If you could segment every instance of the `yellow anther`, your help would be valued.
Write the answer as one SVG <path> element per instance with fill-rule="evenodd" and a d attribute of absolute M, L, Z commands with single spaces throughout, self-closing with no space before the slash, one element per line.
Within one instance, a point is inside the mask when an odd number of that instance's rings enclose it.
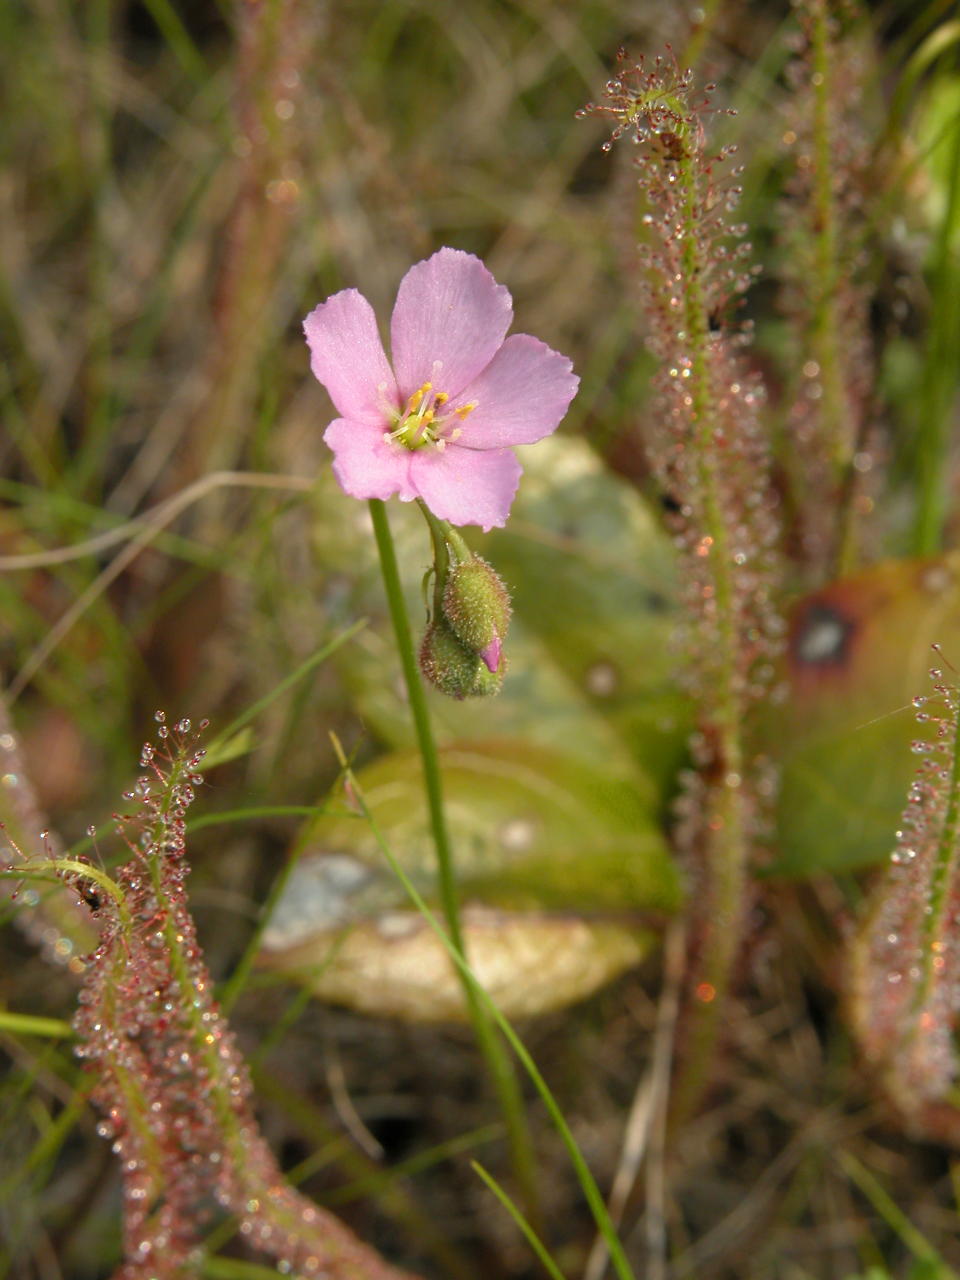
<path fill-rule="evenodd" d="M 444 407 L 450 399 L 449 393 L 434 391 L 432 382 L 426 381 L 408 397 L 403 411 L 398 413 L 395 409 L 387 409 L 388 420 L 393 422 L 395 429 L 384 437 L 410 450 L 426 448 L 444 449 L 445 445 L 457 439 L 462 433 L 459 427 L 453 429 L 453 420 L 458 418 L 461 423 L 477 406 L 478 402 L 472 401 L 448 412 Z"/>
<path fill-rule="evenodd" d="M 426 382 L 408 398 L 407 407 L 407 411 L 411 413 L 416 412 L 424 399 L 432 389 L 432 383 Z"/>

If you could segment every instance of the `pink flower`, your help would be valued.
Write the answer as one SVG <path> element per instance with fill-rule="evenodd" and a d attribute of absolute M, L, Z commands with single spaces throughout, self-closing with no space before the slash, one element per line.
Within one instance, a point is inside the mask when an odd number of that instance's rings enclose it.
<path fill-rule="evenodd" d="M 505 524 L 522 470 L 511 446 L 536 442 L 556 429 L 579 386 L 570 361 L 530 335 L 505 336 L 512 319 L 512 298 L 475 256 L 447 247 L 412 267 L 401 281 L 391 321 L 393 368 L 384 353 L 372 307 L 356 289 L 340 291 L 315 308 L 303 323 L 314 375 L 326 387 L 340 416 L 328 426 L 323 438 L 334 452 L 334 472 L 344 492 L 357 498 L 421 498 L 435 516 L 456 525 L 479 524 L 486 530 Z"/>

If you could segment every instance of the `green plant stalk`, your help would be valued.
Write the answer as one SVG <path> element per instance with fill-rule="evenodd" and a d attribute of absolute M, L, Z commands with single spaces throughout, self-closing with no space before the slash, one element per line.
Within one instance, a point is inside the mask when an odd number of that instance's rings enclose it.
<path fill-rule="evenodd" d="M 723 773 L 708 794 L 708 840 L 706 867 L 712 919 L 700 961 L 697 985 L 708 984 L 713 993 L 708 1002 L 695 1001 L 684 1068 L 672 1106 L 679 1117 L 694 1107 L 705 1085 L 732 969 L 739 947 L 747 871 L 747 846 L 744 820 L 742 718 L 744 708 L 738 680 L 739 641 L 735 607 L 736 590 L 715 462 L 714 428 L 716 419 L 711 386 L 709 313 L 702 285 L 706 267 L 697 227 L 698 182 L 689 141 L 686 137 L 677 167 L 684 203 L 683 259 L 685 314 L 690 373 L 691 418 L 696 433 L 692 445 L 697 451 L 698 479 L 703 506 L 703 534 L 711 539 L 710 559 L 718 623 L 717 679 L 708 713 L 718 729 L 718 753 Z"/>
<path fill-rule="evenodd" d="M 258 1097 L 277 1103 L 283 1113 L 295 1121 L 306 1138 L 315 1146 L 330 1148 L 342 1175 L 350 1178 L 324 1197 L 324 1206 L 329 1209 L 363 1197 L 376 1196 L 381 1211 L 394 1221 L 420 1254 L 426 1253 L 434 1257 L 445 1280 L 476 1280 L 475 1271 L 445 1230 L 444 1223 L 421 1208 L 411 1188 L 410 1177 L 438 1163 L 503 1137 L 503 1127 L 500 1122 L 463 1134 L 399 1162 L 388 1170 L 379 1165 L 340 1130 L 333 1131 L 318 1107 L 289 1088 L 288 1083 L 280 1084 L 274 1075 L 257 1067 L 258 1051 L 251 1065 L 252 1076 Z M 210 1233 L 206 1243 L 208 1253 L 220 1248 L 233 1233 L 229 1224 L 221 1224 Z"/>
<path fill-rule="evenodd" d="M 280 1273 L 273 1267 L 230 1258 L 207 1256 L 202 1260 L 200 1274 L 213 1280 L 280 1280 Z"/>
<path fill-rule="evenodd" d="M 858 1187 L 884 1222 L 898 1235 L 903 1243 L 916 1259 L 936 1266 L 938 1280 L 957 1280 L 957 1273 L 949 1267 L 936 1250 L 889 1195 L 872 1173 L 850 1153 L 841 1149 L 837 1154 L 837 1158 L 844 1172 Z"/>
<path fill-rule="evenodd" d="M 25 1158 L 20 1161 L 0 1183 L 0 1203 L 13 1205 L 15 1195 L 30 1182 L 36 1183 L 35 1177 L 43 1168 L 51 1168 L 67 1139 L 87 1113 L 89 1089 L 75 1088 L 73 1094 L 55 1118 L 46 1127 Z M 0 1253 L 0 1277 L 5 1276 Z"/>
<path fill-rule="evenodd" d="M 519 1208 L 489 1172 L 477 1160 L 471 1160 L 471 1167 L 501 1204 L 513 1220 L 552 1280 L 566 1280 L 537 1234 L 530 1225 Z"/>
<path fill-rule="evenodd" d="M 278 900 L 298 860 L 299 852 L 289 858 L 272 886 L 253 933 L 242 956 L 219 993 L 221 1010 L 227 1015 L 248 982 L 260 946 L 260 942 Z M 216 755 L 216 748 L 228 743 L 253 718 L 266 706 L 334 652 L 367 624 L 362 618 L 309 657 L 291 674 L 234 720 L 215 740 L 208 752 L 204 767 L 208 767 L 211 754 Z M 306 815 L 315 816 L 322 811 L 322 805 L 300 809 Z M 225 820 L 225 815 L 212 815 L 214 822 Z M 196 825 L 206 825 L 201 820 Z"/>
<path fill-rule="evenodd" d="M 97 483 L 104 470 L 104 455 L 115 419 L 115 361 L 112 349 L 113 330 L 110 232 L 108 227 L 113 137 L 113 107 L 109 83 L 114 6 L 111 0 L 93 0 L 86 8 L 86 34 L 90 74 L 87 89 L 89 95 L 86 164 L 92 208 L 92 235 L 88 251 L 88 310 L 85 325 L 90 336 L 87 402 L 90 406 L 81 445 L 74 455 L 66 453 L 64 473 L 67 487 L 74 497 L 87 496 L 89 485 Z"/>
<path fill-rule="evenodd" d="M 424 689 L 418 667 L 395 551 L 384 502 L 372 498 L 369 504 L 387 600 L 406 685 L 423 769 L 424 783 L 437 862 L 440 899 L 452 947 L 465 965 L 466 959 L 453 856 L 444 812 L 441 772 Z M 535 1162 L 519 1084 L 510 1061 L 479 998 L 476 983 L 458 965 L 457 969 L 477 1043 L 491 1074 L 508 1133 L 514 1170 L 530 1218 L 538 1219 Z"/>
<path fill-rule="evenodd" d="M 434 619 L 441 615 L 443 592 L 450 563 L 450 551 L 452 546 L 455 553 L 455 563 L 466 563 L 471 557 L 471 552 L 464 540 L 448 522 L 439 520 L 419 498 L 417 501 L 429 529 L 434 552 Z"/>
<path fill-rule="evenodd" d="M 170 0 L 146 0 L 145 5 L 173 55 L 183 70 L 197 86 L 203 87 L 207 82 L 211 72 Z"/>
<path fill-rule="evenodd" d="M 692 34 L 683 50 L 680 60 L 683 66 L 697 67 L 706 47 L 712 36 L 722 8 L 722 0 L 706 0 L 699 7 L 700 16 Z"/>
<path fill-rule="evenodd" d="M 367 619 L 359 619 L 304 660 L 295 670 L 278 682 L 274 688 L 251 704 L 214 738 L 208 747 L 202 768 L 210 768 L 209 759 L 214 757 L 249 723 L 254 720 L 279 697 L 308 674 L 312 669 L 326 660 L 367 625 Z"/>
<path fill-rule="evenodd" d="M 479 1146 L 494 1142 L 502 1138 L 502 1125 L 499 1121 L 463 1133 L 398 1162 L 387 1169 L 380 1169 L 348 1183 L 343 1183 L 324 1197 L 325 1207 L 341 1206 L 363 1198 L 378 1196 L 394 1182 L 421 1173 L 462 1154 L 473 1153 Z"/>
<path fill-rule="evenodd" d="M 949 425 L 956 379 L 956 350 L 960 335 L 960 316 L 955 299 L 960 277 L 953 240 L 960 217 L 960 126 L 955 124 L 947 200 L 930 268 L 933 302 L 930 329 L 920 388 L 918 472 L 918 501 L 914 540 L 915 555 L 930 555 L 939 552 L 948 511 L 947 478 L 950 473 L 949 456 L 951 444 Z"/>
<path fill-rule="evenodd" d="M 278 903 L 309 840 L 310 830 L 308 825 L 293 852 L 287 859 L 273 882 L 259 915 L 256 926 L 243 953 L 231 974 L 218 993 L 221 1010 L 227 1016 L 248 983 L 260 950 L 262 937 L 271 919 Z M 306 811 L 313 817 L 323 812 L 323 808 L 319 806 Z"/>
<path fill-rule="evenodd" d="M 856 561 L 855 536 L 850 488 L 854 444 L 848 421 L 850 414 L 841 365 L 842 340 L 837 288 L 840 275 L 838 217 L 833 177 L 835 168 L 832 111 L 833 72 L 828 4 L 823 0 L 812 0 L 810 7 L 812 26 L 812 61 L 811 84 L 813 92 L 813 201 L 815 265 L 816 278 L 811 294 L 813 304 L 811 347 L 819 369 L 823 394 L 819 404 L 823 438 L 831 460 L 836 490 L 848 500 L 842 503 L 837 517 L 836 574 L 851 571 Z"/>
<path fill-rule="evenodd" d="M 0 1032 L 13 1035 L 24 1035 L 58 1039 L 73 1037 L 73 1031 L 70 1023 L 63 1020 L 13 1012 L 0 1008 Z"/>
<path fill-rule="evenodd" d="M 823 0 L 816 0 L 811 5 L 812 29 L 813 149 L 814 164 L 813 187 L 813 208 L 815 235 L 816 284 L 813 293 L 812 339 L 824 393 L 820 403 L 825 432 L 833 463 L 839 474 L 849 461 L 849 448 L 845 440 L 846 407 L 840 368 L 839 328 L 836 307 L 838 228 L 833 176 L 835 166 L 831 118 L 832 71 L 827 7 Z"/>
<path fill-rule="evenodd" d="M 444 532 L 439 520 L 433 515 L 422 501 L 417 500 L 429 529 L 434 554 L 433 579 L 433 619 L 435 620 L 442 616 L 442 608 L 443 592 L 449 568 L 450 556 L 449 545 L 443 535 Z"/>

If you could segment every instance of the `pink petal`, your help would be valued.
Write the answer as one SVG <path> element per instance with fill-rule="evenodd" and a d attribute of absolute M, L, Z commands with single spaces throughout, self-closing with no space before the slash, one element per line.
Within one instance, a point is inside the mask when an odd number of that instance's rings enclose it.
<path fill-rule="evenodd" d="M 479 655 L 482 659 L 490 672 L 495 673 L 498 669 L 500 665 L 502 654 L 502 642 L 499 636 L 495 635 L 488 645 L 479 651 Z"/>
<path fill-rule="evenodd" d="M 450 409 L 476 400 L 478 406 L 466 416 L 457 443 L 467 449 L 485 449 L 532 443 L 555 431 L 578 389 L 579 379 L 573 372 L 570 360 L 529 335 L 513 335 L 506 340 L 488 365 L 450 404 Z"/>
<path fill-rule="evenodd" d="M 477 256 L 445 247 L 426 260 L 414 265 L 401 281 L 391 323 L 392 356 L 400 390 L 404 399 L 428 381 L 452 397 L 484 368 L 500 346 L 513 318 L 510 291 L 499 285 Z"/>
<path fill-rule="evenodd" d="M 471 451 L 452 445 L 443 450 L 425 449 L 411 454 L 410 478 L 418 493 L 435 516 L 456 525 L 477 524 L 485 530 L 504 526 L 523 470 L 511 450 Z"/>
<path fill-rule="evenodd" d="M 362 499 L 378 498 L 385 499 L 397 493 L 403 501 L 411 501 L 418 493 L 410 481 L 410 461 L 415 455 L 396 443 L 385 440 L 383 426 L 337 418 L 331 422 L 324 434 L 324 440 L 334 453 L 333 469 L 340 486 L 347 495 Z"/>
<path fill-rule="evenodd" d="M 385 423 L 384 405 L 399 406 L 396 383 L 382 346 L 373 309 L 365 298 L 356 289 L 348 289 L 335 294 L 314 309 L 304 321 L 304 331 L 311 354 L 311 369 L 315 376 L 326 388 L 338 412 L 345 417 L 360 421 Z"/>

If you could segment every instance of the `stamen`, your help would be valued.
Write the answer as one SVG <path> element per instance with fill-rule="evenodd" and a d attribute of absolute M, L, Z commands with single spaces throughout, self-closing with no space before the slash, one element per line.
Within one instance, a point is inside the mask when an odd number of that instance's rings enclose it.
<path fill-rule="evenodd" d="M 388 385 L 385 381 L 377 385 L 378 399 L 378 405 L 386 421 L 396 423 L 400 417 L 400 411 L 395 391 L 393 399 L 388 394 Z"/>
<path fill-rule="evenodd" d="M 427 447 L 442 449 L 461 435 L 461 428 L 453 426 L 457 419 L 461 422 L 478 406 L 475 400 L 450 411 L 443 410 L 450 398 L 449 393 L 434 390 L 434 383 L 428 380 L 410 395 L 402 412 L 392 409 L 388 411 L 389 420 L 393 425 L 393 430 L 384 435 L 385 440 L 399 444 L 408 449 L 415 450 Z"/>

